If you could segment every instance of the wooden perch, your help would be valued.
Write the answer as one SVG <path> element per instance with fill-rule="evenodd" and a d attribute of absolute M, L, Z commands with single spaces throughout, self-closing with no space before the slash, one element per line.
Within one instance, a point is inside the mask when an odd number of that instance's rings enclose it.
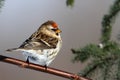
<path fill-rule="evenodd" d="M 75 80 L 90 80 L 92 79 L 85 78 L 81 76 L 78 76 L 78 75 L 67 72 L 60 70 L 48 67 L 47 66 L 47 70 L 44 66 L 33 64 L 34 63 L 30 63 L 29 62 L 29 66 L 28 63 L 27 63 L 24 61 L 13 58 L 4 56 L 2 55 L 0 55 L 0 61 L 12 64 L 17 65 L 23 65 L 24 63 L 25 68 L 32 69 L 38 71 L 40 71 L 52 74 L 66 78 L 72 79 Z"/>

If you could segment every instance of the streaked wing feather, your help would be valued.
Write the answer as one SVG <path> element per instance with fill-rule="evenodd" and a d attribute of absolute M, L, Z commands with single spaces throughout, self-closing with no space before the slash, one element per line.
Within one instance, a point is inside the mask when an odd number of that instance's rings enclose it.
<path fill-rule="evenodd" d="M 31 38 L 29 38 L 24 42 L 23 43 L 19 48 L 33 49 L 49 49 L 56 48 L 57 42 L 58 44 L 58 39 L 56 38 L 54 38 L 45 34 L 41 33 L 43 32 L 38 33 L 38 31 L 36 32 L 29 37 Z"/>

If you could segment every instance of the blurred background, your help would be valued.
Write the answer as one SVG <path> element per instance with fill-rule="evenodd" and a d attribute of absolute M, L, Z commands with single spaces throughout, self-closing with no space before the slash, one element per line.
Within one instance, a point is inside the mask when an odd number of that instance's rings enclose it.
<path fill-rule="evenodd" d="M 11 48 L 17 47 L 22 44 L 23 41 L 28 38 L 31 34 L 37 30 L 42 23 L 48 20 L 53 20 L 58 23 L 61 30 L 62 30 L 62 34 L 61 34 L 63 42 L 62 48 L 56 58 L 52 63 L 50 66 L 51 67 L 70 72 L 75 73 L 79 72 L 82 68 L 83 70 L 85 64 L 77 63 L 73 64 L 72 61 L 73 55 L 70 49 L 73 48 L 77 48 L 82 47 L 89 43 L 94 43 L 99 44 L 99 40 L 101 35 L 101 23 L 103 16 L 103 15 L 107 13 L 111 4 L 112 4 L 114 0 L 75 0 L 73 7 L 67 7 L 66 4 L 66 0 L 31 0 L 33 1 L 27 0 L 3 0 L 0 4 L 1 9 L 0 12 L 0 54 L 4 55 L 23 60 L 25 60 L 22 54 L 17 52 L 7 53 L 5 51 L 6 49 Z M 65 80 L 67 79 L 63 78 L 53 75 L 45 73 L 18 67 L 18 66 L 13 65 L 1 62 L 0 63 L 0 80 Z M 120 33 L 120 29 L 119 24 L 120 18 L 117 18 L 116 22 L 114 25 L 112 33 L 112 38 L 113 40 L 117 40 L 116 38 L 119 33 Z"/>

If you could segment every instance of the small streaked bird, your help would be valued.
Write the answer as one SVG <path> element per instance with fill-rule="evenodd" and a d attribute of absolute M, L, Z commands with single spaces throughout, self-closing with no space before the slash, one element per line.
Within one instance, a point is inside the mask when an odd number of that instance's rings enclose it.
<path fill-rule="evenodd" d="M 60 35 L 61 31 L 58 27 L 57 23 L 53 22 L 55 21 L 49 20 L 51 21 L 48 21 L 44 23 L 39 27 L 37 31 L 32 34 L 28 39 L 24 41 L 22 45 L 19 46 L 21 47 L 15 48 L 14 48 L 6 50 L 7 51 L 22 51 L 22 52 L 26 59 L 26 62 L 29 63 L 29 62 L 37 64 L 44 66 L 46 66 L 46 67 L 54 60 L 60 49 L 62 44 L 61 36 Z"/>

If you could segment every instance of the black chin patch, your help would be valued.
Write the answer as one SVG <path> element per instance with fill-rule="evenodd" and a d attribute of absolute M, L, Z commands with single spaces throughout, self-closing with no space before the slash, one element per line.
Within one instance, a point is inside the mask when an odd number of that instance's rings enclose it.
<path fill-rule="evenodd" d="M 57 32 L 56 35 L 59 35 Z"/>

